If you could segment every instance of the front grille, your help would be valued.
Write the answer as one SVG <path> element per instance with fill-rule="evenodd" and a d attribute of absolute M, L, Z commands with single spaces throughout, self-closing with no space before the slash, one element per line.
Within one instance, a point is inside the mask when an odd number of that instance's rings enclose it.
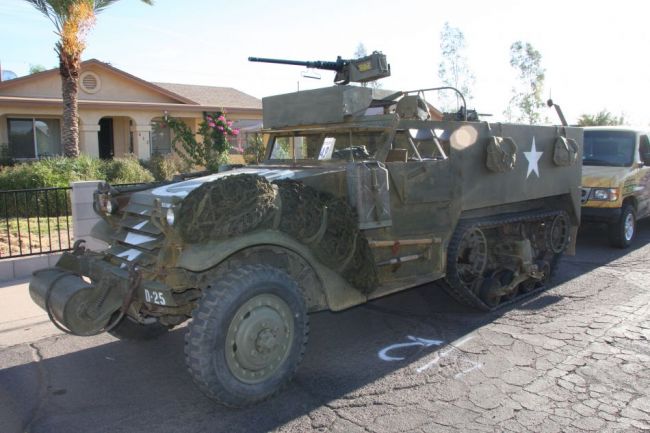
<path fill-rule="evenodd" d="M 587 202 L 589 198 L 591 190 L 591 188 L 587 188 L 583 187 L 581 189 L 581 203 L 583 204 Z"/>
<path fill-rule="evenodd" d="M 108 252 L 124 263 L 131 262 L 135 262 L 141 265 L 146 265 L 154 262 L 163 240 L 164 235 L 159 228 L 154 225 L 151 221 L 151 216 L 153 208 L 147 199 L 138 200 L 138 194 L 133 194 L 124 212 L 124 214 L 120 222 L 120 229 L 113 238 L 113 242 Z"/>

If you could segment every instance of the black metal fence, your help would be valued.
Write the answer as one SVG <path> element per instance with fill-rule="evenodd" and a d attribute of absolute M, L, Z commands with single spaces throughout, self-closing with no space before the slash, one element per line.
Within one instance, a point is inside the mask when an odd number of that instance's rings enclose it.
<path fill-rule="evenodd" d="M 72 217 L 70 198 L 71 187 L 51 188 L 0 191 L 0 259 L 15 257 L 70 250 L 73 244 Z"/>

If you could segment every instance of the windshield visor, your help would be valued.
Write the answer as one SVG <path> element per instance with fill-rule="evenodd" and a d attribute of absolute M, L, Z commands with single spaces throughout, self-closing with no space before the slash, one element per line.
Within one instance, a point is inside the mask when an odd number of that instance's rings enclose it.
<path fill-rule="evenodd" d="M 387 140 L 387 134 L 383 131 L 348 132 L 328 132 L 310 133 L 296 132 L 289 134 L 275 135 L 271 141 L 272 150 L 270 156 L 270 160 L 333 161 L 366 160 L 372 160 L 380 147 Z"/>

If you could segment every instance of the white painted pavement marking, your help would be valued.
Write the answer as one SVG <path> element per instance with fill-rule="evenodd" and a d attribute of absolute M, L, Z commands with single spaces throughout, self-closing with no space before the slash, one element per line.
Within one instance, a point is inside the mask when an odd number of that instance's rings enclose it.
<path fill-rule="evenodd" d="M 444 350 L 440 350 L 435 353 L 435 358 L 422 366 L 417 368 L 416 370 L 419 374 L 438 364 L 442 360 L 446 358 L 455 351 L 459 350 L 459 348 L 474 338 L 474 336 L 470 335 L 449 344 L 449 347 Z M 453 377 L 458 379 L 467 373 L 482 368 L 482 364 L 479 362 L 473 361 L 468 358 L 466 360 L 470 365 L 470 367 L 463 369 Z"/>
<path fill-rule="evenodd" d="M 411 340 L 411 342 L 403 343 L 398 343 L 390 345 L 380 350 L 378 353 L 379 358 L 385 361 L 398 361 L 406 359 L 402 357 L 391 356 L 387 353 L 393 350 L 406 347 L 417 346 L 427 347 L 434 346 L 439 346 L 444 342 L 441 340 L 431 340 L 418 337 L 408 336 L 407 335 L 407 339 Z"/>

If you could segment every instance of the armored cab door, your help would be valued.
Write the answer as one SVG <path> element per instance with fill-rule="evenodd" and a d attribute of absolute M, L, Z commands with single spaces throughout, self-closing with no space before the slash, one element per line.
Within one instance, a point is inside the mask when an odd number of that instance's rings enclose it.
<path fill-rule="evenodd" d="M 444 243 L 452 229 L 452 205 L 451 201 L 453 185 L 450 162 L 445 153 L 435 155 L 404 135 L 409 131 L 398 131 L 385 163 L 388 172 L 390 191 L 390 203 L 392 222 L 384 239 L 393 242 L 388 250 L 375 251 L 380 263 L 392 263 L 391 260 L 399 262 L 393 266 L 384 266 L 380 268 L 380 278 L 383 283 L 410 281 L 415 282 L 425 279 L 438 278 L 444 274 Z"/>
<path fill-rule="evenodd" d="M 450 162 L 446 152 L 435 139 L 435 133 L 431 130 L 424 128 L 420 129 L 401 130 L 396 133 L 393 143 L 393 147 L 387 156 L 386 163 L 392 187 L 391 202 L 394 213 L 394 229 L 399 234 L 426 233 L 435 230 L 443 230 L 450 226 L 449 210 L 452 194 L 453 185 Z"/>

